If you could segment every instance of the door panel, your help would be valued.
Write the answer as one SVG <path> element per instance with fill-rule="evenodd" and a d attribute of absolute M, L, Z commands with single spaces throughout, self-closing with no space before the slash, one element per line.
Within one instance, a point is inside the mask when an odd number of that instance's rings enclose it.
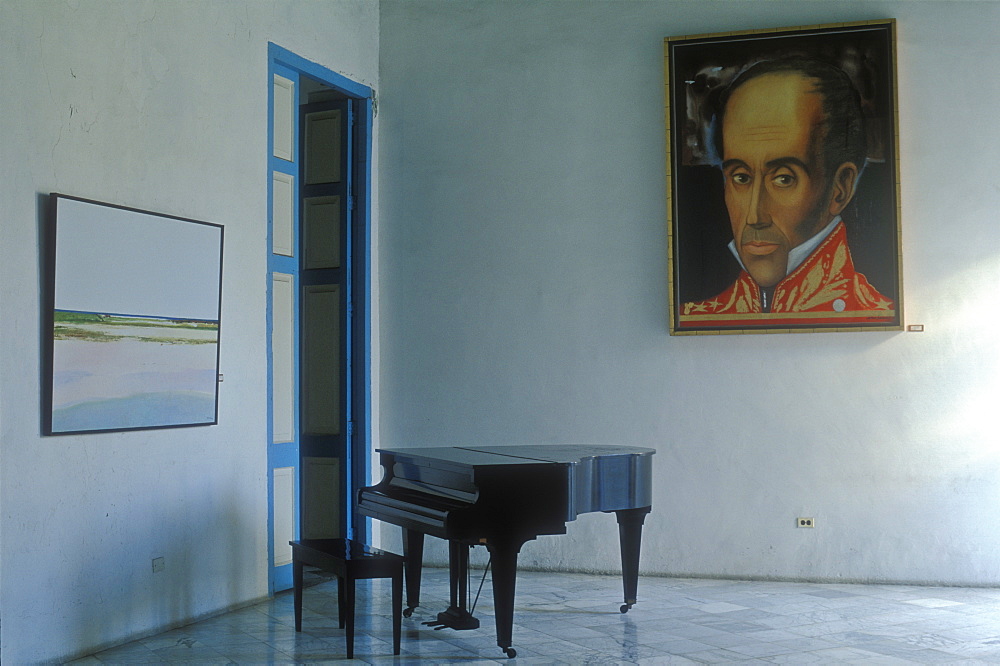
<path fill-rule="evenodd" d="M 303 388 L 302 401 L 303 431 L 312 435 L 339 435 L 341 431 L 341 386 L 341 357 L 336 351 L 340 349 L 340 285 L 313 285 L 305 288 L 303 303 L 303 341 L 302 356 Z"/>
<path fill-rule="evenodd" d="M 273 534 L 274 567 L 280 567 L 292 564 L 292 551 L 289 541 L 294 540 L 296 532 L 295 523 L 296 483 L 295 484 L 296 471 L 294 467 L 281 467 L 273 470 L 274 523 Z"/>
<path fill-rule="evenodd" d="M 341 466 L 339 458 L 317 457 L 302 457 L 302 463 L 304 491 L 303 496 L 302 531 L 303 538 L 336 538 L 343 535 L 339 508 L 342 503 Z"/>
<path fill-rule="evenodd" d="M 317 111 L 306 114 L 305 133 L 305 181 L 306 185 L 337 183 L 342 180 L 342 109 L 332 108 L 327 110 Z"/>
<path fill-rule="evenodd" d="M 303 203 L 305 245 L 304 260 L 306 269 L 326 269 L 339 268 L 341 264 L 342 203 L 342 196 L 316 196 L 305 199 Z"/>
<path fill-rule="evenodd" d="M 293 442 L 295 438 L 296 394 L 295 349 L 295 295 L 294 276 L 282 273 L 272 273 L 272 284 L 271 372 L 272 416 L 272 444 Z"/>
<path fill-rule="evenodd" d="M 295 185 L 295 180 L 293 176 L 279 171 L 272 171 L 272 253 L 289 257 L 294 256 L 294 242 L 295 202 L 296 198 Z"/>
<path fill-rule="evenodd" d="M 275 66 L 275 70 L 283 69 L 282 73 L 273 72 L 272 101 L 272 156 L 294 163 L 295 133 L 295 110 L 298 105 L 297 98 L 297 74 Z"/>

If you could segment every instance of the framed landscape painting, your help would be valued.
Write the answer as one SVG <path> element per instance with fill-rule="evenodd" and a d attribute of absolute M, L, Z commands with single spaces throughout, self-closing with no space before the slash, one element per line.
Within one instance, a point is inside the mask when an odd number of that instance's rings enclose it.
<path fill-rule="evenodd" d="M 52 193 L 47 233 L 44 386 L 43 427 L 47 435 L 217 424 L 218 387 L 223 227 L 218 225 Z"/>
<path fill-rule="evenodd" d="M 670 334 L 677 335 L 902 329 L 898 140 L 894 20 L 889 20 L 667 38 L 664 43 L 666 112 Z"/>

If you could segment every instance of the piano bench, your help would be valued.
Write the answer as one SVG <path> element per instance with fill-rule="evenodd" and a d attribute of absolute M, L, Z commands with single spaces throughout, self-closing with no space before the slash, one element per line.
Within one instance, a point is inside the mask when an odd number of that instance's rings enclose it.
<path fill-rule="evenodd" d="M 361 579 L 392 578 L 393 646 L 395 655 L 400 655 L 403 573 L 403 556 L 378 549 L 347 539 L 305 539 L 289 542 L 292 547 L 293 561 L 294 605 L 295 630 L 301 632 L 303 584 L 303 566 L 309 565 L 334 574 L 338 579 L 338 620 L 340 628 L 346 628 L 347 658 L 353 659 L 355 604 L 355 581 Z"/>

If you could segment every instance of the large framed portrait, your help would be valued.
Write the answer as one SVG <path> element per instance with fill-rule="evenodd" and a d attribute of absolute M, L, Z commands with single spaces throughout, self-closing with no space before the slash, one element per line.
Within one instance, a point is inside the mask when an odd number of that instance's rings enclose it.
<path fill-rule="evenodd" d="M 665 61 L 670 334 L 759 333 L 902 329 L 902 299 L 897 111 L 894 20 L 666 38 L 664 48 Z"/>
<path fill-rule="evenodd" d="M 218 423 L 218 388 L 223 226 L 52 193 L 49 198 L 49 216 L 46 236 L 43 383 L 43 432 L 48 435 L 207 425 Z"/>

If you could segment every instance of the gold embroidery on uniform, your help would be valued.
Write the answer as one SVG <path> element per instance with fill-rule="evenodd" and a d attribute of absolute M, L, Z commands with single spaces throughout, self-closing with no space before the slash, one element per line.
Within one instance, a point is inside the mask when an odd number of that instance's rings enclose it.
<path fill-rule="evenodd" d="M 722 311 L 726 311 L 730 309 L 738 301 L 739 293 L 739 289 L 742 285 L 742 283 L 737 283 L 737 288 L 733 290 L 729 300 L 721 309 Z"/>
<path fill-rule="evenodd" d="M 797 300 L 789 300 L 790 305 L 787 311 L 805 311 L 846 295 L 845 284 L 849 281 L 845 278 L 835 279 L 840 276 L 847 263 L 848 258 L 846 245 L 838 245 L 829 261 L 824 260 L 819 262 L 811 269 L 802 283 L 802 290 Z"/>
<path fill-rule="evenodd" d="M 795 301 L 789 302 L 788 311 L 797 311 L 803 309 L 803 302 L 812 297 L 815 292 L 821 287 L 824 282 L 826 277 L 823 265 L 823 262 L 818 262 L 807 274 L 801 283 L 801 290 L 799 296 Z"/>
<path fill-rule="evenodd" d="M 699 303 L 689 302 L 684 304 L 684 314 L 687 315 L 693 313 L 705 313 L 708 309 L 706 303 Z"/>
<path fill-rule="evenodd" d="M 848 281 L 845 277 L 825 286 L 821 291 L 814 295 L 808 300 L 801 302 L 796 305 L 796 309 L 805 311 L 837 298 L 841 298 L 847 295 L 846 289 L 844 288 Z"/>
<path fill-rule="evenodd" d="M 861 282 L 862 277 L 860 273 L 854 276 L 854 293 L 859 302 L 867 309 L 890 310 L 891 303 L 890 301 L 878 298 L 876 294 L 870 286 Z"/>

